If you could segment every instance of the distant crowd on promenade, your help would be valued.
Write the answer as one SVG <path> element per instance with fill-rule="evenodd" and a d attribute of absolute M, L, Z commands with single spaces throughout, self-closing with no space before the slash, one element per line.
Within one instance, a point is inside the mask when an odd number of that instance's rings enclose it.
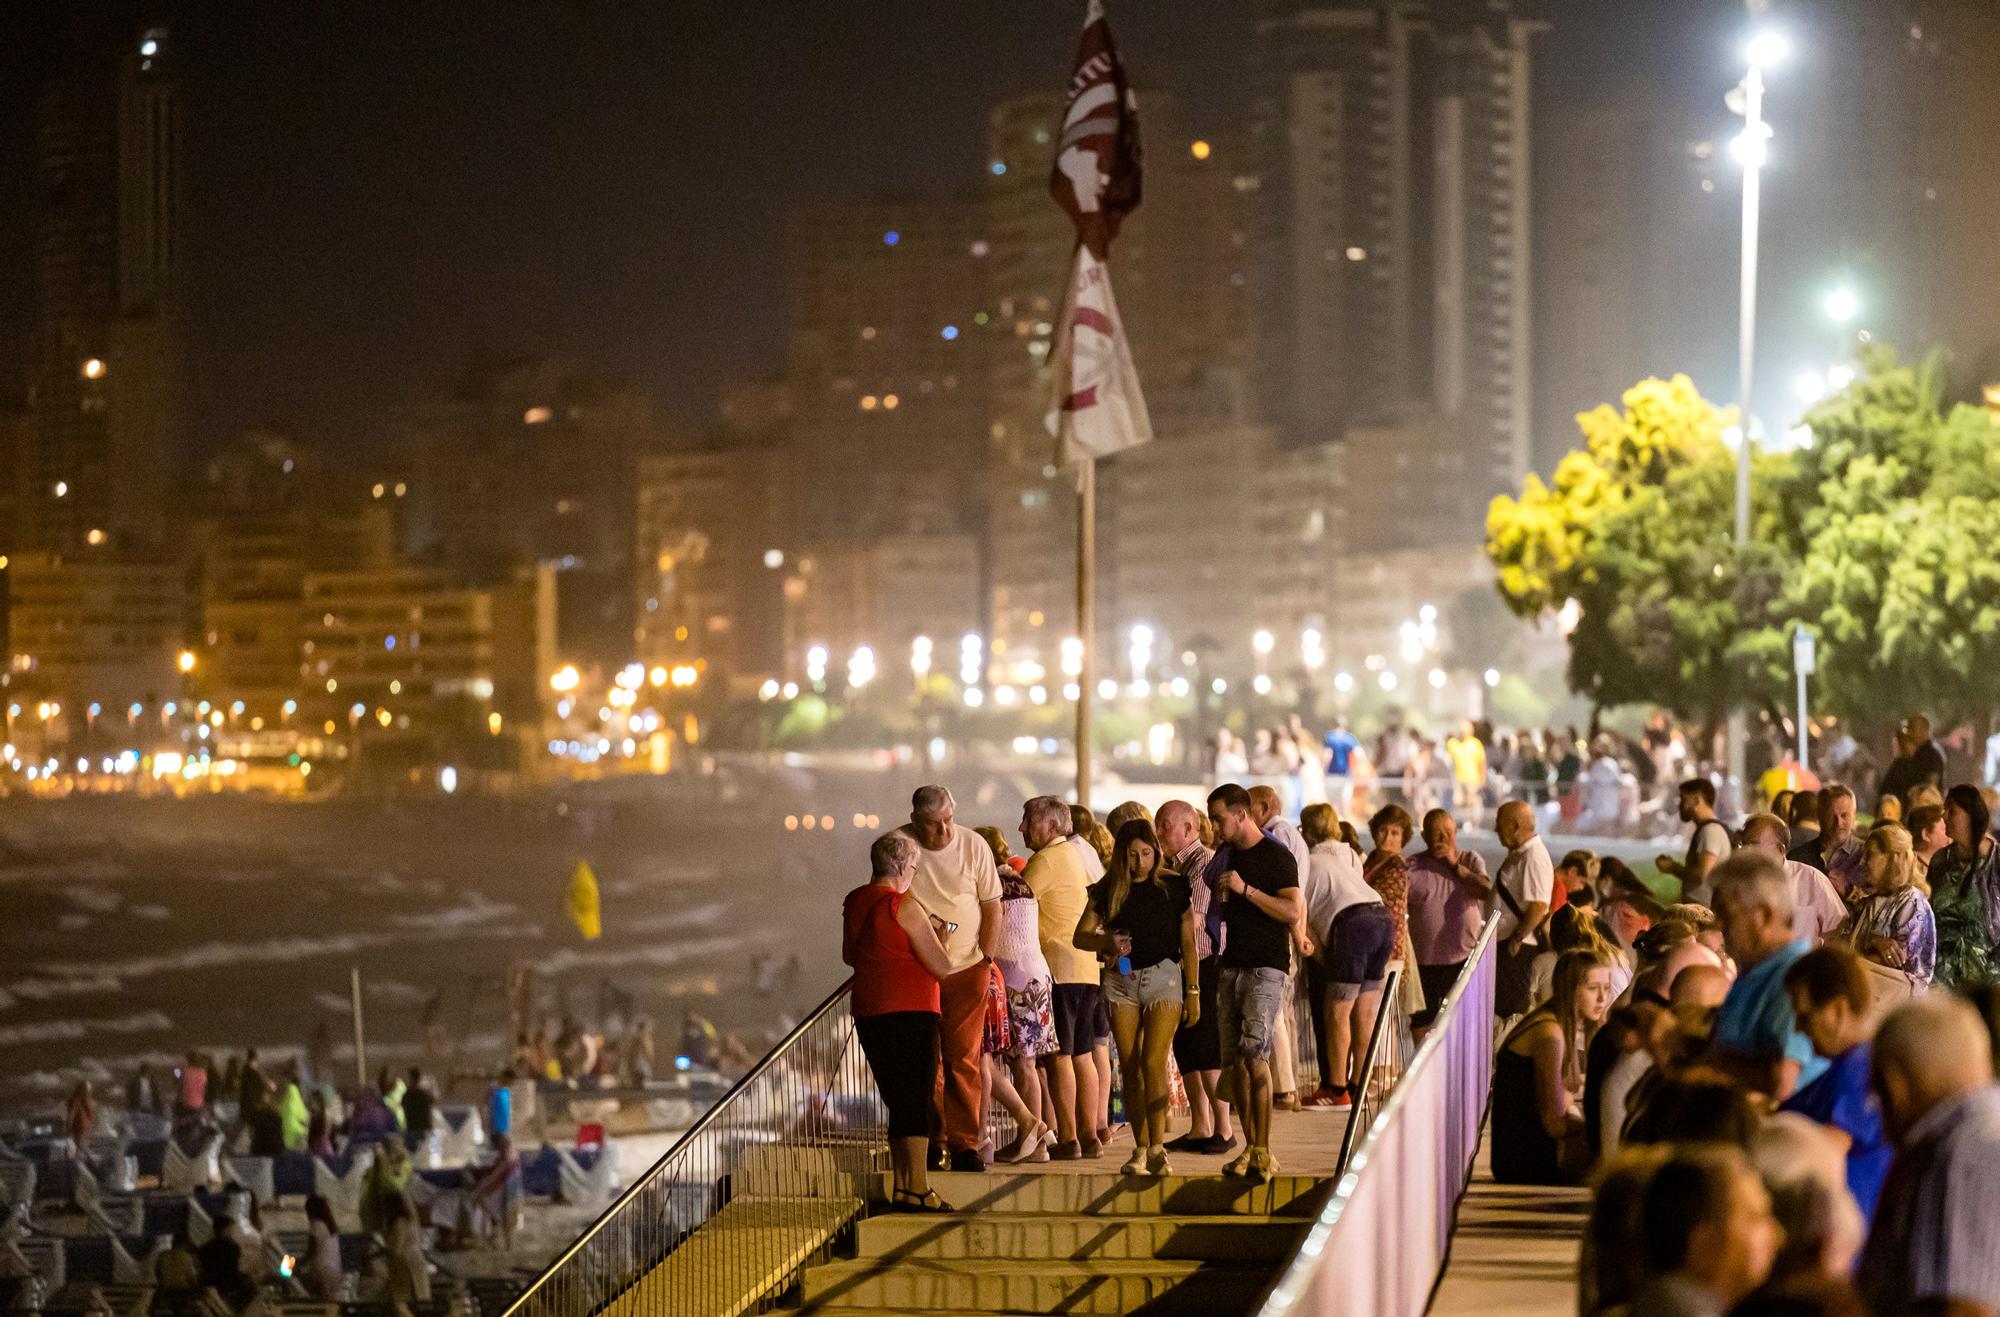
<path fill-rule="evenodd" d="M 1590 1184 L 1595 1189 L 1579 1275 L 1583 1313 L 2000 1313 L 2000 1097 L 1992 1066 L 2000 1014 L 1993 964 L 2000 944 L 2000 858 L 1989 786 L 1941 780 L 1945 765 L 1920 717 L 1904 723 L 1888 786 L 1865 804 L 1839 781 L 1802 792 L 1781 786 L 1754 814 L 1722 819 L 1712 779 L 1688 778 L 1677 789 L 1686 850 L 1656 859 L 1657 892 L 1615 860 L 1573 855 L 1554 864 L 1555 906 L 1503 917 L 1498 1040 L 1489 1134 L 1494 1177 L 1515 1184 Z M 1512 948 L 1525 924 L 1555 957 L 1547 975 L 1523 969 Z"/>
<path fill-rule="evenodd" d="M 1540 808 L 1553 831 L 1584 836 L 1651 836 L 1673 827 L 1678 782 L 1691 776 L 1716 776 L 1720 766 L 1700 752 L 1701 738 L 1661 711 L 1650 716 L 1633 736 L 1607 728 L 1509 728 L 1481 718 L 1426 732 L 1394 713 L 1373 737 L 1359 737 L 1342 718 L 1323 731 L 1310 729 L 1299 716 L 1240 735 L 1225 729 L 1216 733 L 1202 765 L 1210 780 L 1271 785 L 1279 792 L 1281 811 L 1293 818 L 1308 804 L 1328 801 L 1350 817 L 1368 818 L 1379 805 L 1395 803 L 1419 818 L 1433 808 L 1448 807 L 1465 826 L 1485 826 L 1501 802 L 1517 798 Z M 2000 722 L 1983 740 L 1965 726 L 1935 737 L 1928 720 L 1916 715 L 1878 752 L 1832 718 L 1811 730 L 1813 771 L 1799 761 L 1794 747 L 1769 730 L 1748 745 L 1750 795 L 1758 801 L 1836 781 L 1850 784 L 1861 799 L 1863 811 L 1879 818 L 1917 784 L 1944 785 L 1948 762 L 1962 781 L 2000 791 Z"/>

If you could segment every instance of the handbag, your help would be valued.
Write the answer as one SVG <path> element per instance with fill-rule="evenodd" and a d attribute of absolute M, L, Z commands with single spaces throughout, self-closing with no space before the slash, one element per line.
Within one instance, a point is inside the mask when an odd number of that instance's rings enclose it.
<path fill-rule="evenodd" d="M 1871 999 L 1867 1014 L 1870 1025 L 1878 1024 L 1890 1011 L 1922 994 L 1921 990 L 1915 981 L 1903 971 L 1864 957 L 1861 961 L 1871 989 Z"/>
<path fill-rule="evenodd" d="M 997 964 L 989 963 L 985 1007 L 983 1055 L 1002 1055 L 1011 1043 L 1011 1018 L 1008 1006 L 1007 992 L 1002 974 Z"/>

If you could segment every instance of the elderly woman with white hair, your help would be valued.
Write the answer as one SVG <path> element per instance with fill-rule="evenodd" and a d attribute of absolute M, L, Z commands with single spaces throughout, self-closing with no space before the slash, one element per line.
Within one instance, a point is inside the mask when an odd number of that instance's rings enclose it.
<path fill-rule="evenodd" d="M 851 1006 L 858 1036 L 888 1112 L 888 1133 L 893 1175 L 892 1209 L 907 1212 L 947 1212 L 952 1210 L 928 1185 L 926 1160 L 931 1102 L 939 1074 L 940 981 L 952 969 L 932 919 L 908 893 L 918 857 L 918 843 L 906 833 L 894 832 L 879 838 L 871 848 L 871 880 L 847 894 L 843 909 L 843 961 L 853 967 Z"/>

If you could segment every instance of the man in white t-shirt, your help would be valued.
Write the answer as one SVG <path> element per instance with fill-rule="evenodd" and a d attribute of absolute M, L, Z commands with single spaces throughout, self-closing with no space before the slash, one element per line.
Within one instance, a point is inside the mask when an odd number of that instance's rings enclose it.
<path fill-rule="evenodd" d="M 911 821 L 903 830 L 918 842 L 919 851 L 909 890 L 933 920 L 953 972 L 941 981 L 940 1074 L 935 1102 L 941 1147 L 949 1155 L 951 1170 L 980 1171 L 986 1169 L 979 1149 L 984 1136 L 985 1114 L 982 1096 L 982 1051 L 990 964 L 1002 927 L 1001 887 L 991 848 L 977 833 L 954 822 L 955 802 L 942 785 L 924 785 L 913 794 Z"/>
<path fill-rule="evenodd" d="M 1527 802 L 1512 799 L 1501 807 L 1496 822 L 1497 835 L 1508 851 L 1495 879 L 1498 922 L 1496 951 L 1499 957 L 1494 1010 L 1499 1019 L 1507 1019 L 1527 1012 L 1532 992 L 1532 965 L 1541 945 L 1554 884 L 1554 866 L 1543 840 L 1537 835 L 1534 811 Z"/>

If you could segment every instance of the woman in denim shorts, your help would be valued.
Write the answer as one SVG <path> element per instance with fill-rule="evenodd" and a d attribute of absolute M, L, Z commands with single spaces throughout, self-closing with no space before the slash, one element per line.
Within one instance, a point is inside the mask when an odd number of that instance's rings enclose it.
<path fill-rule="evenodd" d="M 1165 1148 L 1169 1101 L 1167 1060 L 1184 1016 L 1191 1021 L 1199 1016 L 1196 945 L 1188 881 L 1165 867 L 1163 853 L 1151 823 L 1137 818 L 1119 828 L 1107 877 L 1092 887 L 1074 939 L 1080 949 L 1096 951 L 1104 963 L 1102 982 L 1119 1057 L 1125 1107 L 1134 1138 L 1135 1151 L 1122 1169 L 1125 1174 L 1166 1175 L 1172 1173 Z"/>

